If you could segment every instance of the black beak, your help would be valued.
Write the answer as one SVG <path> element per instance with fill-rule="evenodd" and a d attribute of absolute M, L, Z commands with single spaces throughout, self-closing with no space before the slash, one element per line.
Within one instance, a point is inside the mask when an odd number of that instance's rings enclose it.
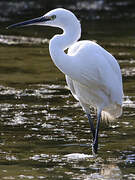
<path fill-rule="evenodd" d="M 25 26 L 34 25 L 35 23 L 35 25 L 39 23 L 45 22 L 51 19 L 50 18 L 50 17 L 41 16 L 41 17 L 36 18 L 22 22 L 11 25 L 7 27 L 7 29 L 17 27 L 21 27 Z"/>

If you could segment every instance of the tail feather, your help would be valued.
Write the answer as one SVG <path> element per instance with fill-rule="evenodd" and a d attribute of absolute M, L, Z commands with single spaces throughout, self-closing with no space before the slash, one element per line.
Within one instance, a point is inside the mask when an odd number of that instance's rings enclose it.
<path fill-rule="evenodd" d="M 101 114 L 101 117 L 103 121 L 108 122 L 112 122 L 116 120 L 116 118 L 120 117 L 122 114 L 122 106 L 118 104 L 112 104 L 111 106 L 104 108 Z"/>

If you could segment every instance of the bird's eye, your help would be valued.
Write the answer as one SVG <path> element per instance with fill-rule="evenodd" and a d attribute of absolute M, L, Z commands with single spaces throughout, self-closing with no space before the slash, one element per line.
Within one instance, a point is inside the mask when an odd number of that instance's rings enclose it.
<path fill-rule="evenodd" d="M 52 20 L 56 19 L 56 15 L 52 15 L 51 17 L 51 21 Z"/>

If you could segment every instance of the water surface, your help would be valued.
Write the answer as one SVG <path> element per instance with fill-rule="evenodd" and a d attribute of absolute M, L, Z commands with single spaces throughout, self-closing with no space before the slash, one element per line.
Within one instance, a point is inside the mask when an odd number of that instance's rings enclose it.
<path fill-rule="evenodd" d="M 48 39 L 54 34 L 54 29 L 44 30 L 39 28 L 34 28 L 19 30 L 12 30 L 10 35 L 1 35 L 0 38 L 0 119 L 0 179 L 59 179 L 106 179 L 110 180 L 129 179 L 135 179 L 135 133 L 134 129 L 135 125 L 135 92 L 134 94 L 135 85 L 134 81 L 135 75 L 135 38 L 133 28 L 135 28 L 131 21 L 127 27 L 124 22 L 119 23 L 116 21 L 111 23 L 98 22 L 89 24 L 83 24 L 83 30 L 82 39 L 88 39 L 95 40 L 109 51 L 118 59 L 123 74 L 124 92 L 123 115 L 114 124 L 108 125 L 102 123 L 100 128 L 99 143 L 99 153 L 97 157 L 93 156 L 91 150 L 92 137 L 86 116 L 79 105 L 68 90 L 65 83 L 64 76 L 54 65 L 50 58 L 48 50 Z M 95 115 L 92 109 L 92 118 L 95 119 Z M 20 33 L 15 37 L 15 32 Z M 125 27 L 123 31 L 120 30 Z"/>

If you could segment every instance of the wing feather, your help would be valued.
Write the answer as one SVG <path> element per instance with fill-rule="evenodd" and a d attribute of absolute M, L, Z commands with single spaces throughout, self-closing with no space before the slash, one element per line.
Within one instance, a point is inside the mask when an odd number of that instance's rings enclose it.
<path fill-rule="evenodd" d="M 69 56 L 74 56 L 74 65 L 77 75 L 75 80 L 74 77 L 69 77 L 72 79 L 77 81 L 83 85 L 92 88 L 100 90 L 106 94 L 106 96 L 110 96 L 111 99 L 121 105 L 122 103 L 123 90 L 122 85 L 122 80 L 120 68 L 115 58 L 103 48 L 97 44 L 91 41 L 80 41 L 71 46 L 68 52 Z"/>

